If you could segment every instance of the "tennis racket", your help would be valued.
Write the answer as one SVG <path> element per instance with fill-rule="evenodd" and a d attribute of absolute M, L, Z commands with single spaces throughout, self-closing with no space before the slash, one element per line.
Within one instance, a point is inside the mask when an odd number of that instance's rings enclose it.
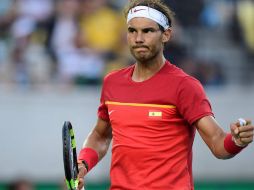
<path fill-rule="evenodd" d="M 76 149 L 76 145 L 74 133 L 71 123 L 69 121 L 65 121 L 62 129 L 62 133 L 63 151 L 63 160 L 65 173 L 66 183 L 68 190 L 77 190 L 78 182 L 78 176 L 77 178 L 78 172 L 77 156 Z"/>

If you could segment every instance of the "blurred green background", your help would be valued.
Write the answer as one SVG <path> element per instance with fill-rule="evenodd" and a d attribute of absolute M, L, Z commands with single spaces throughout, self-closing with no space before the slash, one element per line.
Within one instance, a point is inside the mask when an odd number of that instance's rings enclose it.
<path fill-rule="evenodd" d="M 243 181 L 235 182 L 230 181 L 228 182 L 217 182 L 213 181 L 215 182 L 195 182 L 195 189 L 198 190 L 253 190 L 254 188 L 254 182 L 241 182 Z M 50 183 L 37 183 L 39 184 L 35 184 L 35 189 L 38 190 L 62 190 L 63 188 L 57 184 L 53 183 L 49 184 Z M 107 190 L 109 187 L 109 183 L 107 182 L 103 183 L 97 184 L 87 184 L 85 189 L 88 190 Z M 0 190 L 7 190 L 5 183 L 0 185 Z"/>

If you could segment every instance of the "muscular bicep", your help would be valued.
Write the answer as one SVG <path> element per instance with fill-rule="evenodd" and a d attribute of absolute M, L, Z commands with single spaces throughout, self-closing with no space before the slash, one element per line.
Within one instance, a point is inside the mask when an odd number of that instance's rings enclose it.
<path fill-rule="evenodd" d="M 226 151 L 224 147 L 224 141 L 226 134 L 219 125 L 216 121 L 212 116 L 206 116 L 202 118 L 195 122 L 195 125 L 200 135 L 204 141 L 208 146 L 214 155 L 218 158 L 228 158 L 229 154 Z"/>

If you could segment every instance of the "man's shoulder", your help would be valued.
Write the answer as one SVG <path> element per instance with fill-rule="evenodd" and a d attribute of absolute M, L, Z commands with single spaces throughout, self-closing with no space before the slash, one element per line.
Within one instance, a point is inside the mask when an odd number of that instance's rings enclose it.
<path fill-rule="evenodd" d="M 200 83 L 199 80 L 198 80 L 194 77 L 187 73 L 183 70 L 175 65 L 174 65 L 169 62 L 168 61 L 167 65 L 168 63 L 166 71 L 168 75 L 166 76 L 172 77 L 174 80 L 175 83 L 177 81 L 182 84 L 185 83 L 189 84 L 192 83 Z"/>
<path fill-rule="evenodd" d="M 123 78 L 128 78 L 128 75 L 129 77 L 132 71 L 134 66 L 132 65 L 129 66 L 125 67 L 121 69 L 115 70 L 110 72 L 104 77 L 104 81 L 116 80 L 125 79 Z"/>
<path fill-rule="evenodd" d="M 180 68 L 177 66 L 173 64 L 168 61 L 167 62 L 166 69 L 164 70 L 169 76 L 179 78 L 177 79 L 181 79 L 190 77 L 192 77 Z"/>

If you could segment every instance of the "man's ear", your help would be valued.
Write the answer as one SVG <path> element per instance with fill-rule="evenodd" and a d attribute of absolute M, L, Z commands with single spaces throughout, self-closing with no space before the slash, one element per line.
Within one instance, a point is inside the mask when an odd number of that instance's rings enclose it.
<path fill-rule="evenodd" d="M 162 38 L 162 42 L 165 43 L 169 41 L 171 37 L 172 33 L 172 31 L 169 27 L 169 29 L 165 30 L 162 35 L 163 35 Z"/>

